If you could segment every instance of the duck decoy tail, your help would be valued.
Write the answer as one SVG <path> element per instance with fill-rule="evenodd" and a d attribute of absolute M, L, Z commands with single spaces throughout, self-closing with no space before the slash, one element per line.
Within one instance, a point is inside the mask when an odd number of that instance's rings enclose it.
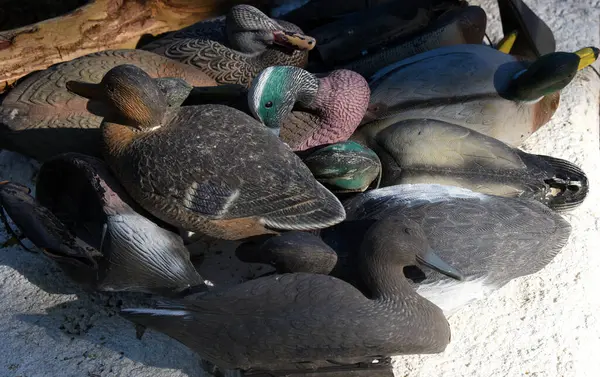
<path fill-rule="evenodd" d="M 544 181 L 551 187 L 547 205 L 552 209 L 558 211 L 568 211 L 580 205 L 585 199 L 589 190 L 589 182 L 587 177 L 583 170 L 576 165 L 568 161 L 550 156 L 539 156 L 553 168 L 553 176 Z"/>

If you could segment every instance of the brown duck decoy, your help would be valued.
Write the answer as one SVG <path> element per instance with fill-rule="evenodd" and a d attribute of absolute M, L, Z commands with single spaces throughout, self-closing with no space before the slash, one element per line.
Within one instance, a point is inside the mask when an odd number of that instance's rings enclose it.
<path fill-rule="evenodd" d="M 261 71 L 269 66 L 286 65 L 304 67 L 308 59 L 308 53 L 317 44 L 314 38 L 304 35 L 301 29 L 289 22 L 273 20 L 252 5 L 234 5 L 226 16 L 195 24 L 176 32 L 171 33 L 157 40 L 143 46 L 141 48 L 196 67 L 214 79 L 220 84 L 234 84 L 249 85 L 254 77 Z"/>
<path fill-rule="evenodd" d="M 371 294 L 366 296 L 348 283 L 327 275 L 301 273 L 287 274 L 264 277 L 196 296 L 194 300 L 162 302 L 157 307 L 124 309 L 121 313 L 129 320 L 164 333 L 186 345 L 210 362 L 223 369 L 237 369 L 267 372 L 312 367 L 314 373 L 343 364 L 372 363 L 382 357 L 393 355 L 435 353 L 443 352 L 450 340 L 450 326 L 439 308 L 415 294 L 402 274 L 403 267 L 420 261 L 451 277 L 460 278 L 460 273 L 437 257 L 429 247 L 422 231 L 417 224 L 405 218 L 393 216 L 383 219 L 370 228 L 361 244 L 361 273 L 368 285 Z"/>
<path fill-rule="evenodd" d="M 105 75 L 100 84 L 69 82 L 69 87 L 78 93 L 99 94 L 118 114 L 117 118 L 105 118 L 101 128 L 105 145 L 105 158 L 114 173 L 134 200 L 156 217 L 181 229 L 223 239 L 237 239 L 284 230 L 307 230 L 329 226 L 344 220 L 344 212 L 338 199 L 314 179 L 310 171 L 302 162 L 275 134 L 248 115 L 236 109 L 221 105 L 188 106 L 168 109 L 164 97 L 150 78 L 143 70 L 131 65 L 123 65 L 112 69 Z"/>
<path fill-rule="evenodd" d="M 559 52 L 545 55 L 535 61 L 525 61 L 484 45 L 466 44 L 443 47 L 402 60 L 379 71 L 370 78 L 371 100 L 364 123 L 377 119 L 377 125 L 372 129 L 382 129 L 401 120 L 426 118 L 456 124 L 495 138 L 512 146 L 518 146 L 540 127 L 548 122 L 558 107 L 560 90 L 567 86 L 583 66 L 582 61 L 592 62 L 598 57 L 598 48 L 584 48 L 575 53 Z"/>
<path fill-rule="evenodd" d="M 539 272 L 557 255 L 567 242 L 571 231 L 570 225 L 558 214 L 535 201 L 482 194 L 452 186 L 417 184 L 404 184 L 369 191 L 344 201 L 348 220 L 319 232 L 322 241 L 309 234 L 285 238 L 277 237 L 250 240 L 239 246 L 240 252 L 235 254 L 243 261 L 270 264 L 279 272 L 294 272 L 297 265 L 304 271 L 325 273 L 324 267 L 336 263 L 330 274 L 352 284 L 364 292 L 369 292 L 359 274 L 362 262 L 357 258 L 358 248 L 367 230 L 380 219 L 398 215 L 405 216 L 421 226 L 430 245 L 442 259 L 447 261 L 464 275 L 464 281 L 455 281 L 424 266 L 409 266 L 404 269 L 404 274 L 418 293 L 442 309 L 447 316 L 471 302 L 484 298 L 514 279 Z M 388 237 L 401 234 L 401 228 L 390 230 Z M 336 255 L 330 254 L 333 247 Z M 303 264 L 296 264 L 299 259 Z"/>
<path fill-rule="evenodd" d="M 171 231 L 160 226 L 133 208 L 123 200 L 126 196 L 116 181 L 112 178 L 103 162 L 94 158 L 78 154 L 64 154 L 46 162 L 41 167 L 36 188 L 37 200 L 32 197 L 28 188 L 14 183 L 0 184 L 0 203 L 25 236 L 47 256 L 58 264 L 67 276 L 88 290 L 141 292 L 176 297 L 206 290 L 206 285 L 191 263 L 189 254 L 180 237 Z"/>
<path fill-rule="evenodd" d="M 565 211 L 574 209 L 584 201 L 589 191 L 589 182 L 585 173 L 576 165 L 568 161 L 554 157 L 527 153 L 512 147 L 498 140 L 467 128 L 436 120 L 418 119 L 400 121 L 376 132 L 376 124 L 363 126 L 353 137 L 354 141 L 359 141 L 371 147 L 381 159 L 382 173 L 380 188 L 401 184 L 416 184 L 420 183 L 452 185 L 487 194 L 536 200 L 556 211 Z"/>
<path fill-rule="evenodd" d="M 0 148 L 15 151 L 42 161 L 62 153 L 73 152 L 83 153 L 97 157 L 101 156 L 101 137 L 99 129 L 102 119 L 107 110 L 98 103 L 70 92 L 64 84 L 70 80 L 77 80 L 95 83 L 99 82 L 106 72 L 117 65 L 132 64 L 144 69 L 152 78 L 163 78 L 156 82 L 166 94 L 170 105 L 177 106 L 184 101 L 192 86 L 211 86 L 216 85 L 215 81 L 193 67 L 169 59 L 150 52 L 138 50 L 110 50 L 91 54 L 53 66 L 43 71 L 34 73 L 22 81 L 0 101 Z"/>

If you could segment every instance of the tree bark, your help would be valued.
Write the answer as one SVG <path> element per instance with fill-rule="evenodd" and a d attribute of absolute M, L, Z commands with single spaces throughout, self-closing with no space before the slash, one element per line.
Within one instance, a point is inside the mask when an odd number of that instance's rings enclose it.
<path fill-rule="evenodd" d="M 89 3 L 65 15 L 8 31 L 0 31 L 0 92 L 19 78 L 31 72 L 44 69 L 54 64 L 70 60 L 86 54 L 109 49 L 135 48 L 140 38 L 147 34 L 154 35 L 182 28 L 202 20 L 224 14 L 232 5 L 243 3 L 261 6 L 269 3 L 268 0 L 91 0 Z"/>

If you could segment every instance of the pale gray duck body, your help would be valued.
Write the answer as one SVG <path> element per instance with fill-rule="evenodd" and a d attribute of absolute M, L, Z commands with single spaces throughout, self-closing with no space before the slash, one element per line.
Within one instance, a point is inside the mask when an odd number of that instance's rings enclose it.
<path fill-rule="evenodd" d="M 369 298 L 349 284 L 332 276 L 303 273 L 277 275 L 255 279 L 228 288 L 218 289 L 198 296 L 192 301 L 162 303 L 156 308 L 125 309 L 122 313 L 130 320 L 165 333 L 196 351 L 200 356 L 221 368 L 234 369 L 270 370 L 289 369 L 290 364 L 327 366 L 368 361 L 388 355 L 443 352 L 450 340 L 450 328 L 440 309 L 415 294 L 401 273 L 403 265 L 415 263 L 417 259 L 429 260 L 432 254 L 417 224 L 391 215 L 368 230 L 363 240 L 360 255 L 361 273 L 371 291 Z M 438 259 L 436 265 L 460 279 L 460 274 Z M 404 229 L 403 237 L 388 238 L 390 231 L 398 226 Z"/>
<path fill-rule="evenodd" d="M 338 253 L 338 263 L 332 274 L 359 285 L 356 272 L 357 262 L 352 256 L 365 231 L 373 221 L 395 214 L 401 214 L 422 226 L 430 245 L 442 259 L 460 271 L 465 277 L 464 281 L 455 281 L 426 267 L 405 269 L 405 275 L 416 281 L 413 285 L 416 292 L 441 308 L 448 316 L 463 306 L 475 300 L 484 298 L 513 279 L 539 272 L 555 257 L 566 244 L 571 232 L 570 224 L 559 215 L 538 202 L 521 199 L 500 197 L 473 192 L 469 190 L 450 186 L 417 184 L 391 186 L 360 194 L 344 202 L 348 220 L 338 225 L 321 231 L 321 238 Z"/>
<path fill-rule="evenodd" d="M 439 184 L 456 186 L 487 194 L 510 197 L 517 197 L 536 200 L 555 210 L 566 211 L 578 206 L 586 199 L 589 189 L 589 184 L 586 174 L 576 165 L 568 161 L 550 156 L 531 154 L 512 147 L 498 140 L 467 128 L 440 121 L 424 119 L 399 121 L 375 133 L 367 124 L 355 134 L 354 138 L 372 148 L 378 155 L 381 160 L 382 172 L 381 187 L 403 184 Z"/>

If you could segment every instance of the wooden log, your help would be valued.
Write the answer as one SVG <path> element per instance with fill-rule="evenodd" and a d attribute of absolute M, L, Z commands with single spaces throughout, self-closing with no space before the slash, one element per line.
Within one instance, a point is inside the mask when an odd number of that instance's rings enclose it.
<path fill-rule="evenodd" d="M 202 20 L 224 14 L 233 5 L 243 3 L 262 7 L 269 4 L 269 0 L 91 0 L 89 3 L 65 15 L 20 28 L 0 32 L 0 91 L 21 77 L 31 72 L 44 69 L 54 64 L 73 59 L 86 54 L 108 49 L 135 48 L 141 36 L 149 34 L 154 35 L 182 28 Z"/>

